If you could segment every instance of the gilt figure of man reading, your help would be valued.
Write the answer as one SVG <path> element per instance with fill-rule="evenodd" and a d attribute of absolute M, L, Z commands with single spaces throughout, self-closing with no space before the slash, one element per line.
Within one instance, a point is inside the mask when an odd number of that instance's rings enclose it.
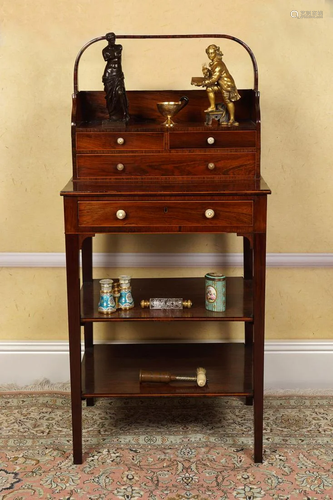
<path fill-rule="evenodd" d="M 241 97 L 238 92 L 235 82 L 222 59 L 223 54 L 219 47 L 214 44 L 207 46 L 206 52 L 210 60 L 209 67 L 205 66 L 203 68 L 203 73 L 204 77 L 202 81 L 198 82 L 193 82 L 193 85 L 205 87 L 207 92 L 210 105 L 208 109 L 204 113 L 208 113 L 216 111 L 216 93 L 221 92 L 223 101 L 227 108 L 229 116 L 228 125 L 239 125 L 235 120 L 235 107 L 234 102 L 240 99 Z"/>

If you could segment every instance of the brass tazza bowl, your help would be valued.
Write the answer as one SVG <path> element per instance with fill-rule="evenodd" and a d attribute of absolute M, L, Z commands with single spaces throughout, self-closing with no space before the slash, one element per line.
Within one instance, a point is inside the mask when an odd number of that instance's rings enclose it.
<path fill-rule="evenodd" d="M 186 96 L 182 96 L 178 102 L 161 102 L 157 103 L 157 106 L 158 110 L 161 114 L 163 116 L 167 118 L 165 122 L 162 124 L 168 127 L 173 127 L 175 123 L 173 122 L 171 118 L 175 116 L 182 109 L 188 104 L 189 100 Z"/>

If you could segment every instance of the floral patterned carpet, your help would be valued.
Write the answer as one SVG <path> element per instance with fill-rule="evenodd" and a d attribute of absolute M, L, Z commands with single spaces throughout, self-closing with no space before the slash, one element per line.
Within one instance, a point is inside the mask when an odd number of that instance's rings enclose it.
<path fill-rule="evenodd" d="M 264 464 L 253 464 L 253 409 L 237 399 L 214 398 L 210 399 L 120 399 L 98 400 L 94 407 L 84 407 L 84 464 L 72 465 L 70 399 L 66 393 L 2 393 L 0 399 L 0 498 L 5 500 L 46 499 L 77 499 L 208 500 L 243 499 L 306 500 L 333 499 L 333 396 L 308 397 L 296 396 L 265 397 L 264 436 Z"/>

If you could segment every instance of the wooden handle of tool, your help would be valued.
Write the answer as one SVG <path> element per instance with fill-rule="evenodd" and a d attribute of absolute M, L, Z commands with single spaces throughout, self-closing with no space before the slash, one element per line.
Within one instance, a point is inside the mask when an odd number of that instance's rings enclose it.
<path fill-rule="evenodd" d="M 204 368 L 200 367 L 198 368 L 197 369 L 197 385 L 200 387 L 204 387 L 206 384 L 207 379 L 206 378 L 206 371 Z"/>
<path fill-rule="evenodd" d="M 171 373 L 165 372 L 154 372 L 150 371 L 140 370 L 139 377 L 140 382 L 161 382 L 168 383 L 173 380 L 175 380 L 175 377 L 170 374 Z"/>

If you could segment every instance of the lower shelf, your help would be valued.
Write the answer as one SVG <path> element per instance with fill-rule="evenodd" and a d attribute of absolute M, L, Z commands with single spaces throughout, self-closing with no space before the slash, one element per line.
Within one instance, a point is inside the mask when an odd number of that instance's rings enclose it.
<path fill-rule="evenodd" d="M 237 343 L 216 343 L 202 344 L 168 344 L 96 345 L 91 349 L 86 349 L 82 364 L 82 397 L 161 396 L 252 396 L 252 347 Z M 201 389 L 193 382 L 151 383 L 139 383 L 139 370 L 166 371 L 178 375 L 196 376 L 196 368 L 201 366 L 205 368 L 207 372 L 208 384 Z"/>

